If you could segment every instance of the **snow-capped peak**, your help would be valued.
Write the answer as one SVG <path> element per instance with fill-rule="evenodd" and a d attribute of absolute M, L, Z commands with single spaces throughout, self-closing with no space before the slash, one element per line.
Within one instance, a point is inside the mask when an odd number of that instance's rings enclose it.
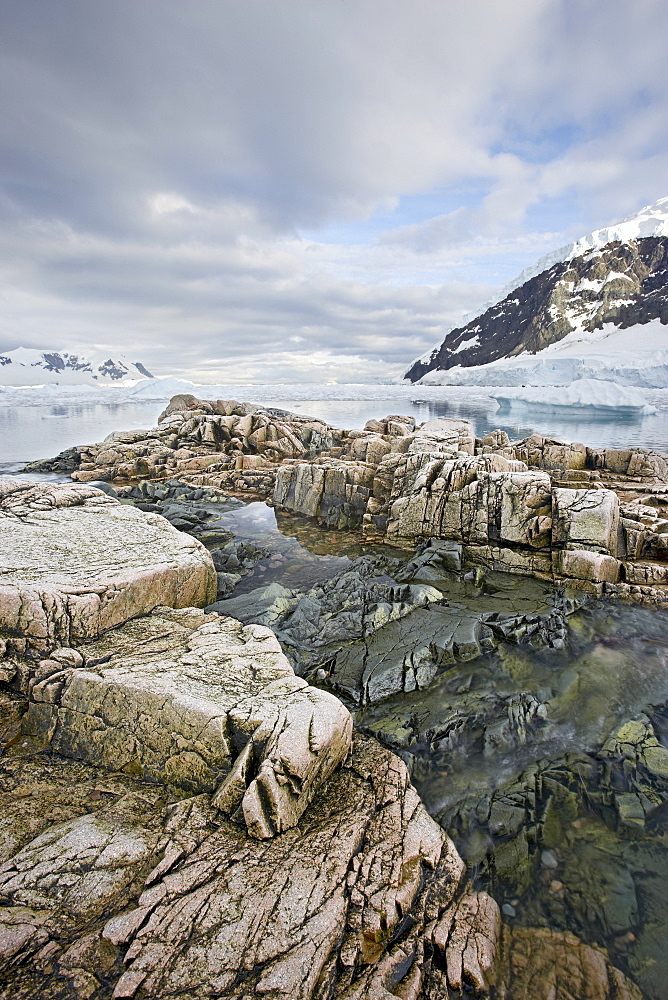
<path fill-rule="evenodd" d="M 512 292 L 534 277 L 549 269 L 555 264 L 571 260 L 588 252 L 594 253 L 614 241 L 627 241 L 648 237 L 668 236 L 668 197 L 663 197 L 618 222 L 594 231 L 543 256 L 523 270 L 491 299 L 475 310 L 467 313 L 454 323 L 443 326 L 443 336 L 466 325 L 478 316 L 482 315 L 490 308 L 503 300 Z M 441 341 L 422 355 L 414 363 L 428 363 L 439 349 Z"/>
<path fill-rule="evenodd" d="M 21 347 L 0 355 L 0 385 L 36 385 L 45 383 L 76 384 L 117 384 L 139 376 L 153 378 L 141 362 L 130 362 L 120 355 L 112 357 L 102 352 L 89 352 L 85 355 L 68 352 L 51 352 Z"/>
<path fill-rule="evenodd" d="M 668 197 L 664 197 L 649 205 L 644 207 L 636 213 L 612 225 L 598 229 L 574 242 L 565 245 L 549 253 L 522 271 L 519 275 L 503 288 L 499 300 L 532 278 L 558 263 L 568 261 L 585 253 L 599 250 L 611 242 L 619 241 L 626 242 L 640 238 L 668 236 Z"/>

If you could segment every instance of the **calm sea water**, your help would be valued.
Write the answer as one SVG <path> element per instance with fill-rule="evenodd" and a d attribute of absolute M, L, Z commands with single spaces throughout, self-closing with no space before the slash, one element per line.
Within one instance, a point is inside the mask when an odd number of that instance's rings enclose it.
<path fill-rule="evenodd" d="M 449 401 L 422 400 L 417 386 L 414 399 L 381 398 L 361 400 L 339 399 L 303 399 L 267 398 L 266 392 L 262 393 L 261 405 L 273 406 L 322 419 L 341 427 L 362 428 L 367 420 L 398 413 L 415 416 L 419 422 L 438 416 L 465 418 L 471 420 L 479 437 L 497 427 L 506 430 L 512 440 L 516 440 L 535 432 L 569 441 L 578 441 L 597 446 L 638 446 L 668 450 L 668 410 L 645 416 L 617 416 L 597 411 L 592 414 L 583 411 L 514 406 L 511 412 L 498 410 L 494 401 L 475 390 L 468 394 L 460 388 Z M 164 406 L 164 401 L 112 403 L 62 403 L 47 405 L 0 406 L 0 464 L 7 472 L 7 466 L 53 456 L 67 447 L 100 441 L 112 431 L 152 427 Z"/>

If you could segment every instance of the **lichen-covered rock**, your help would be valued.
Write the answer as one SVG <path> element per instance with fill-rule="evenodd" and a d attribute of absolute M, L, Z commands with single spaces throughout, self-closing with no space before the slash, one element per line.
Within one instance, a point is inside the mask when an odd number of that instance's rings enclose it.
<path fill-rule="evenodd" d="M 136 510 L 95 489 L 86 486 L 28 482 L 0 479 L 0 634 L 17 652 L 42 651 L 83 642 L 118 624 L 163 604 L 179 607 L 207 604 L 215 593 L 215 571 L 209 554 L 198 541 L 175 530 L 161 517 Z"/>
<path fill-rule="evenodd" d="M 213 791 L 215 806 L 228 815 L 238 814 L 254 837 L 270 837 L 294 826 L 324 780 L 333 772 L 350 751 L 352 724 L 349 713 L 333 695 L 312 688 L 295 675 L 271 630 L 191 609 L 177 611 L 161 607 L 148 617 L 135 619 L 80 648 L 84 665 L 63 666 L 62 658 L 41 661 L 29 685 L 29 708 L 23 722 L 24 732 L 49 743 L 53 751 L 108 768 L 119 769 L 190 792 Z"/>
<path fill-rule="evenodd" d="M 560 489 L 552 490 L 552 544 L 556 547 L 563 547 L 573 549 L 588 549 L 613 556 L 617 555 L 619 527 L 619 501 L 617 496 L 612 490 L 600 489 Z"/>

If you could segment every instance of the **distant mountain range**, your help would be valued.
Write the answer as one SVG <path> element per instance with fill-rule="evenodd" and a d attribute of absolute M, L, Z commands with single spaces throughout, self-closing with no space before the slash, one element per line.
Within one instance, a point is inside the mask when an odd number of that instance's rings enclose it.
<path fill-rule="evenodd" d="M 141 362 L 129 362 L 121 356 L 112 358 L 100 353 L 75 354 L 67 352 L 42 352 L 35 349 L 19 348 L 5 354 L 0 354 L 0 385 L 37 385 L 45 383 L 73 384 L 117 384 L 129 379 L 154 377 Z"/>
<path fill-rule="evenodd" d="M 607 377 L 632 385 L 668 387 L 668 198 L 664 198 L 617 224 L 597 231 L 540 259 L 503 290 L 501 298 L 462 325 L 450 331 L 433 351 L 414 362 L 404 378 L 425 384 L 559 384 L 583 377 Z"/>

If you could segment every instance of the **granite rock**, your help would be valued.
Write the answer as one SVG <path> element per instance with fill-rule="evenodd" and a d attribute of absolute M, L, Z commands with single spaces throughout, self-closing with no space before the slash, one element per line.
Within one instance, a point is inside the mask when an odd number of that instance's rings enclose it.
<path fill-rule="evenodd" d="M 140 512 L 91 487 L 74 484 L 31 483 L 8 478 L 0 481 L 0 633 L 9 647 L 21 653 L 30 650 L 42 652 L 83 642 L 118 624 L 164 603 L 179 607 L 208 603 L 216 588 L 215 571 L 209 554 L 197 540 L 176 531 L 161 517 Z"/>
<path fill-rule="evenodd" d="M 349 713 L 334 696 L 311 687 L 295 675 L 271 630 L 191 609 L 159 608 L 148 617 L 136 619 L 79 648 L 84 664 L 67 666 L 55 659 L 41 660 L 29 684 L 29 708 L 23 720 L 24 733 L 48 743 L 54 752 L 132 774 L 188 792 L 211 792 L 215 806 L 228 815 L 237 815 L 255 837 L 270 837 L 296 824 L 317 790 L 349 752 L 352 728 Z"/>

